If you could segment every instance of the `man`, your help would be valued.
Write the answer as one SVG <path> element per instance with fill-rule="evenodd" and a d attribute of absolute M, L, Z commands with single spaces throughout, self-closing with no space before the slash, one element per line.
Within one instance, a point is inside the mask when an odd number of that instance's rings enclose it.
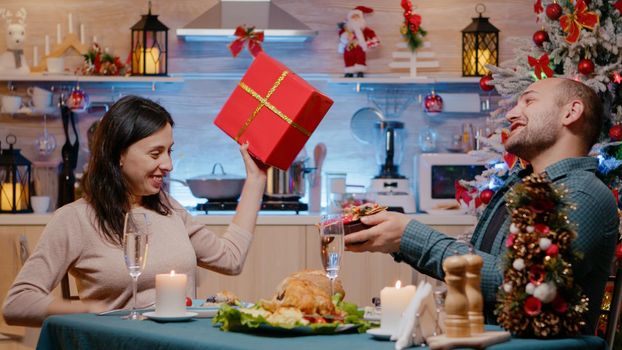
<path fill-rule="evenodd" d="M 366 60 L 366 52 L 370 49 L 379 46 L 379 40 L 375 32 L 367 26 L 364 15 L 373 13 L 373 9 L 363 6 L 359 6 L 349 12 L 345 23 L 340 24 L 339 36 L 340 40 L 338 50 L 339 53 L 343 53 L 345 77 L 353 77 L 356 72 L 356 77 L 364 77 L 364 73 L 367 69 Z"/>
<path fill-rule="evenodd" d="M 603 116 L 603 109 L 599 97 L 588 87 L 574 80 L 552 78 L 535 82 L 521 95 L 515 107 L 505 115 L 510 124 L 510 134 L 505 144 L 506 150 L 531 163 L 529 167 L 511 175 L 490 201 L 475 229 L 471 242 L 476 253 L 484 259 L 481 287 L 485 302 L 486 323 L 497 323 L 493 313 L 498 288 L 502 283 L 501 259 L 505 251 L 505 242 L 511 221 L 506 208 L 504 196 L 511 187 L 530 173 L 546 173 L 554 184 L 564 184 L 568 192 L 565 199 L 577 207 L 569 213 L 569 221 L 576 225 L 577 237 L 573 243 L 573 248 L 583 254 L 583 260 L 574 267 L 575 280 L 590 299 L 584 332 L 594 334 L 606 279 L 609 274 L 619 226 L 616 202 L 610 191 L 595 175 L 598 163 L 596 158 L 586 156 L 598 137 Z M 465 253 L 470 249 L 468 245 L 398 213 L 383 212 L 361 219 L 365 224 L 376 225 L 369 229 L 346 236 L 345 241 L 348 250 L 358 252 L 366 251 L 392 253 L 396 260 L 406 262 L 419 271 L 438 279 L 444 279 L 442 260 L 456 252 Z"/>

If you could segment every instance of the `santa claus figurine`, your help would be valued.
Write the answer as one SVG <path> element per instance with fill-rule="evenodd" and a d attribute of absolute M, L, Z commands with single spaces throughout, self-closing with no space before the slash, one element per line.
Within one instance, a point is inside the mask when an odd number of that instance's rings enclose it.
<path fill-rule="evenodd" d="M 356 74 L 357 77 L 363 77 L 364 73 L 367 69 L 366 62 L 366 52 L 370 49 L 379 46 L 379 39 L 373 30 L 368 28 L 364 16 L 373 12 L 373 9 L 363 6 L 358 6 L 349 12 L 345 22 L 340 23 L 339 37 L 340 39 L 338 52 L 343 54 L 345 66 L 345 77 L 352 77 Z"/>

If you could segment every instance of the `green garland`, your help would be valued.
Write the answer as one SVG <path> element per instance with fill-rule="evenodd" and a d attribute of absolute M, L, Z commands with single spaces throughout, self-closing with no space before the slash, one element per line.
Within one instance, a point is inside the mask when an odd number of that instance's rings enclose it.
<path fill-rule="evenodd" d="M 504 283 L 498 294 L 496 312 L 500 325 L 517 336 L 530 337 L 543 337 L 571 336 L 579 334 L 584 323 L 582 315 L 587 311 L 588 299 L 574 282 L 572 264 L 577 263 L 580 257 L 570 246 L 576 235 L 568 220 L 566 211 L 574 208 L 564 200 L 564 190 L 554 187 L 550 180 L 542 175 L 530 175 L 507 194 L 507 206 L 512 218 L 512 222 L 506 243 L 507 251 L 503 264 L 504 276 Z"/>

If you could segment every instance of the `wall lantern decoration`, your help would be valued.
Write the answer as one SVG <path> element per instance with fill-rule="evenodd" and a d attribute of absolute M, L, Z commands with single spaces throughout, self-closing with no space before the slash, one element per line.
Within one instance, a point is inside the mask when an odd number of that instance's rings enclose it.
<path fill-rule="evenodd" d="M 19 149 L 14 149 L 13 146 L 18 139 L 14 135 L 10 134 L 6 137 L 6 141 L 9 145 L 9 149 L 0 149 L 0 213 L 28 213 L 32 212 L 30 201 L 31 165 L 32 163 L 21 154 Z"/>
<path fill-rule="evenodd" d="M 499 30 L 493 25 L 489 21 L 488 17 L 481 16 L 485 11 L 486 7 L 481 3 L 476 5 L 476 11 L 480 16 L 472 18 L 472 22 L 468 26 L 462 30 L 462 76 L 485 76 L 488 72 L 485 66 L 487 64 L 498 65 L 499 49 Z"/>
<path fill-rule="evenodd" d="M 149 2 L 149 10 L 147 15 L 142 15 L 141 20 L 131 27 L 132 36 L 131 41 L 132 65 L 132 75 L 145 76 L 164 76 L 168 74 L 168 27 L 157 19 L 158 15 L 152 15 L 151 10 L 151 2 Z"/>

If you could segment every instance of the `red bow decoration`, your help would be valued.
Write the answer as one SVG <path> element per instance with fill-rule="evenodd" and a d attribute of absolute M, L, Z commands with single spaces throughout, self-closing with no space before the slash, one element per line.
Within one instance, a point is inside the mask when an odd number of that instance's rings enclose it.
<path fill-rule="evenodd" d="M 241 52 L 245 42 L 247 43 L 248 49 L 252 56 L 254 57 L 262 51 L 261 43 L 264 39 L 264 35 L 263 31 L 255 31 L 255 27 L 251 27 L 247 28 L 243 26 L 238 26 L 236 29 L 234 34 L 237 38 L 228 45 L 228 47 L 234 58 Z"/>
<path fill-rule="evenodd" d="M 520 162 L 520 167 L 524 169 L 525 168 L 527 167 L 528 163 L 522 159 L 513 154 L 508 152 L 504 152 L 503 157 L 504 160 L 510 170 L 514 168 L 517 162 Z M 501 132 L 501 141 L 503 145 L 506 141 L 509 136 L 510 131 L 504 128 Z"/>
<path fill-rule="evenodd" d="M 550 79 L 554 74 L 553 70 L 549 66 L 549 62 L 550 62 L 548 54 L 544 54 L 538 59 L 528 55 L 528 60 L 529 66 L 534 67 L 535 71 L 536 79 L 540 81 L 542 72 L 544 72 Z"/>
<path fill-rule="evenodd" d="M 569 43 L 575 43 L 579 38 L 581 29 L 585 28 L 593 30 L 599 21 L 599 15 L 595 12 L 587 12 L 587 6 L 583 0 L 578 0 L 576 4 L 574 13 L 564 14 L 559 20 L 562 28 L 567 35 L 565 40 Z"/>
<path fill-rule="evenodd" d="M 621 15 L 622 15 L 622 0 L 618 0 L 613 6 L 618 10 Z"/>

